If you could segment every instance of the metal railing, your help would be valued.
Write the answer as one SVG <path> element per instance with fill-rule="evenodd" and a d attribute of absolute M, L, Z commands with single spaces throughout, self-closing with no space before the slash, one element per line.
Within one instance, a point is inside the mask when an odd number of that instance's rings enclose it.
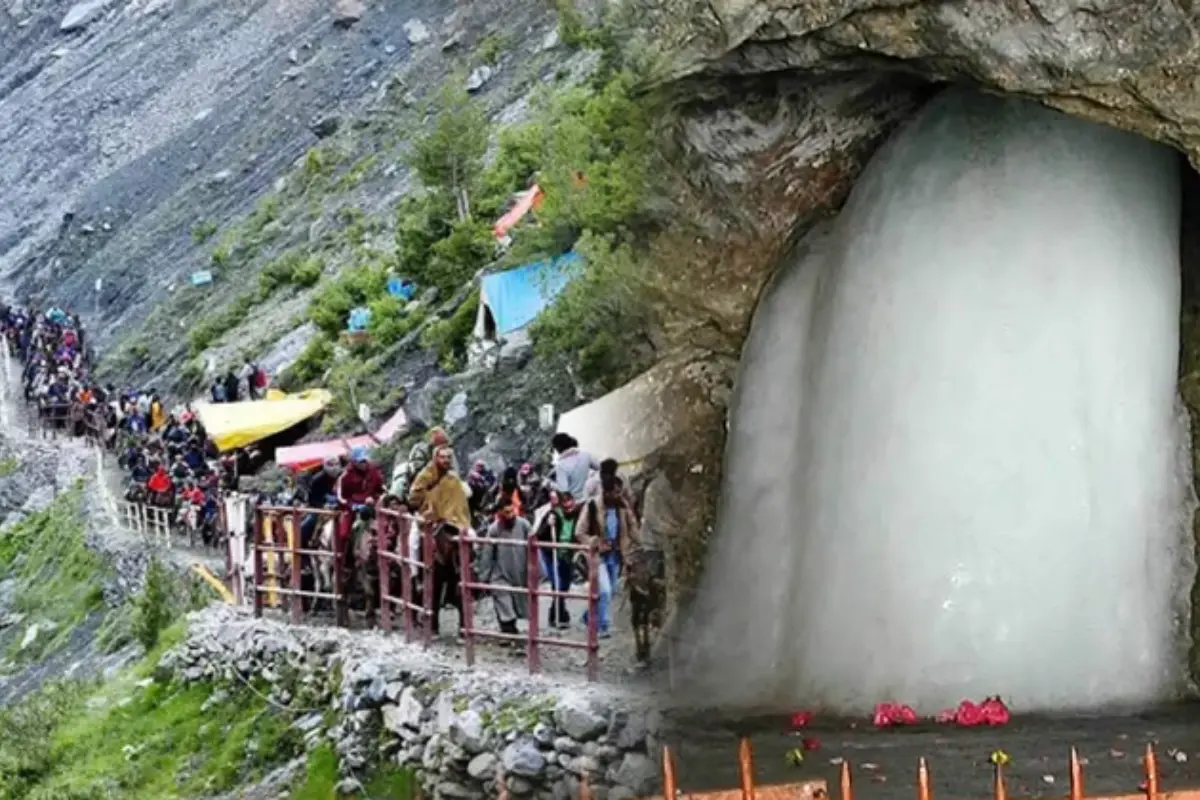
<path fill-rule="evenodd" d="M 171 520 L 171 509 L 137 502 L 123 501 L 120 506 L 122 512 L 121 521 L 131 530 L 144 534 L 166 546 L 170 546 L 172 529 Z"/>
<path fill-rule="evenodd" d="M 378 563 L 380 626 L 385 631 L 393 631 L 396 609 L 402 614 L 406 639 L 411 642 L 419 635 L 426 648 L 431 644 L 433 633 L 433 591 L 434 543 L 432 533 L 418 516 L 380 508 L 376 517 L 376 547 Z M 413 527 L 417 527 L 419 557 L 413 557 L 410 551 Z M 430 576 L 421 581 L 422 598 L 418 603 L 414 598 L 414 585 L 418 576 Z M 393 594 L 392 589 L 397 567 L 399 571 L 400 595 Z"/>
<path fill-rule="evenodd" d="M 287 607 L 293 622 L 301 622 L 306 614 L 305 600 L 311 600 L 309 611 L 322 599 L 332 603 L 339 626 L 348 624 L 344 568 L 344 545 L 349 537 L 351 521 L 350 512 L 311 508 L 260 506 L 256 509 L 254 529 L 254 573 L 253 594 L 255 615 L 261 616 L 265 605 Z M 301 532 L 303 520 L 310 515 L 315 516 L 313 538 L 318 540 L 325 525 L 333 525 L 330 549 L 302 547 Z M 304 589 L 302 582 L 305 563 L 310 566 L 314 581 L 314 589 Z"/>
<path fill-rule="evenodd" d="M 481 640 L 495 640 L 524 644 L 529 672 L 541 671 L 541 648 L 549 646 L 587 651 L 587 676 L 593 682 L 599 675 L 598 613 L 600 560 L 597 546 L 539 541 L 534 535 L 522 540 L 502 539 L 459 533 L 446 538 L 457 550 L 457 575 L 460 598 L 466 663 L 473 667 L 477 644 Z M 394 614 L 401 613 L 407 641 L 421 640 L 427 648 L 433 639 L 435 604 L 436 533 L 433 526 L 414 515 L 380 509 L 375 516 L 381 627 L 389 631 L 395 628 Z M 508 633 L 475 625 L 476 591 L 507 595 L 524 595 L 527 603 L 527 627 L 523 633 Z M 542 635 L 539 598 L 550 598 L 552 603 L 583 599 L 588 604 L 588 622 L 585 642 Z M 523 548 L 526 560 L 526 580 L 524 586 L 477 581 L 473 570 L 481 547 Z M 555 589 L 556 581 L 551 575 L 551 589 L 542 588 L 541 552 L 550 552 L 554 566 L 561 553 L 585 553 L 588 565 L 585 591 Z M 412 539 L 414 526 L 419 534 L 417 554 L 413 554 Z M 400 592 L 394 594 L 393 585 L 398 576 Z M 421 599 L 415 597 L 418 581 Z"/>
<path fill-rule="evenodd" d="M 526 558 L 526 586 L 520 587 L 475 581 L 471 571 L 464 568 L 460 586 L 463 598 L 464 635 L 466 647 L 466 661 L 469 667 L 474 664 L 474 646 L 477 638 L 525 643 L 529 672 L 536 673 L 541 671 L 541 646 L 587 650 L 587 679 L 594 682 L 598 677 L 598 615 L 599 555 L 597 546 L 539 541 L 534 533 L 524 540 L 499 539 L 468 534 L 456 536 L 460 549 L 460 564 L 467 565 L 472 546 L 511 547 L 523 548 Z M 476 627 L 474 623 L 475 590 L 496 594 L 525 595 L 528 608 L 528 625 L 524 634 L 513 634 Z M 541 636 L 538 599 L 549 596 L 552 603 L 569 599 L 584 599 L 588 604 L 587 641 L 577 642 L 566 639 Z M 549 551 L 556 569 L 560 551 L 586 553 L 588 564 L 586 593 L 541 588 L 542 573 L 540 555 L 541 550 Z M 558 583 L 552 574 L 551 587 Z"/>

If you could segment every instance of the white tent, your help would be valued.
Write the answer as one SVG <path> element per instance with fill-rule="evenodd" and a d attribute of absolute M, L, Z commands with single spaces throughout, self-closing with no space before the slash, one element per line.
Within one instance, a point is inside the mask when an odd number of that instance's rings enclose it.
<path fill-rule="evenodd" d="M 598 459 L 614 458 L 627 470 L 636 471 L 646 457 L 667 443 L 673 434 L 673 420 L 662 397 L 668 386 L 656 369 L 651 369 L 619 388 L 590 403 L 575 408 L 563 414 L 558 421 L 557 431 L 568 433 L 579 441 L 580 447 Z"/>

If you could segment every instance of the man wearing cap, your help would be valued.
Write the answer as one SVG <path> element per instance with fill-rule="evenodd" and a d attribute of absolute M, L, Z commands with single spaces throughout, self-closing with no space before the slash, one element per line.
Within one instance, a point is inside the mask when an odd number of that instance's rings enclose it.
<path fill-rule="evenodd" d="M 356 447 L 351 450 L 349 468 L 343 472 L 338 482 L 337 496 L 341 503 L 352 506 L 360 506 L 372 502 L 381 496 L 384 490 L 384 482 L 382 474 L 378 468 L 369 461 L 368 452 L 365 447 Z"/>

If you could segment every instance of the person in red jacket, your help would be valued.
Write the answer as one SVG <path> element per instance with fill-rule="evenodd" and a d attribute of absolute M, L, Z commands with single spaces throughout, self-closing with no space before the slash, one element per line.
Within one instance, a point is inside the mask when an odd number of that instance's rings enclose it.
<path fill-rule="evenodd" d="M 337 490 L 338 499 L 344 504 L 352 506 L 359 506 L 374 502 L 384 494 L 384 480 L 380 469 L 369 461 L 366 447 L 357 447 L 352 450 L 349 468 L 344 471 L 339 479 Z"/>
<path fill-rule="evenodd" d="M 167 470 L 160 461 L 147 483 L 148 499 L 152 505 L 169 506 L 173 504 L 173 500 L 171 496 L 173 488 L 173 483 Z"/>

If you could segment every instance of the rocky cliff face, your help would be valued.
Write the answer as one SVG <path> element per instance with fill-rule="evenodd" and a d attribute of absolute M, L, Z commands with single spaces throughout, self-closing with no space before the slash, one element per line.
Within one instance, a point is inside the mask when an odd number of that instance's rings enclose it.
<path fill-rule="evenodd" d="M 1196 163 L 1200 152 L 1200 103 L 1196 101 L 1200 67 L 1199 14 L 1187 3 L 980 2 L 965 4 L 929 2 L 787 2 L 783 0 L 647 0 L 639 6 L 658 38 L 670 42 L 658 79 L 678 100 L 679 117 L 672 142 L 677 202 L 687 210 L 657 244 L 675 381 L 679 435 L 659 455 L 671 499 L 648 509 L 649 523 L 675 531 L 669 556 L 682 594 L 692 585 L 711 525 L 719 482 L 727 406 L 741 348 L 758 298 L 781 260 L 819 219 L 837 212 L 863 164 L 885 136 L 947 81 L 973 83 L 983 90 L 1024 95 L 1073 115 L 1129 130 L 1175 146 Z M 1182 381 L 1185 389 L 1194 383 L 1199 344 L 1193 302 L 1185 299 Z M 1195 286 L 1196 252 L 1184 243 L 1185 288 Z M 1184 391 L 1195 420 L 1200 402 Z"/>
<path fill-rule="evenodd" d="M 328 121 L 377 89 L 392 70 L 412 58 L 415 41 L 428 42 L 437 19 L 454 10 L 450 3 L 406 2 L 384 13 L 369 13 L 359 4 L 326 0 L 176 3 L 171 0 L 73 3 L 50 0 L 12 0 L 0 6 L 0 137 L 6 153 L 0 161 L 0 275 L 19 292 L 54 290 L 54 301 L 96 312 L 92 327 L 105 338 L 119 326 L 138 319 L 188 273 L 208 266 L 208 255 L 189 235 L 198 224 L 217 224 L 247 210 L 284 170 L 329 132 Z M 424 16 L 431 24 L 418 36 L 405 25 Z"/>

